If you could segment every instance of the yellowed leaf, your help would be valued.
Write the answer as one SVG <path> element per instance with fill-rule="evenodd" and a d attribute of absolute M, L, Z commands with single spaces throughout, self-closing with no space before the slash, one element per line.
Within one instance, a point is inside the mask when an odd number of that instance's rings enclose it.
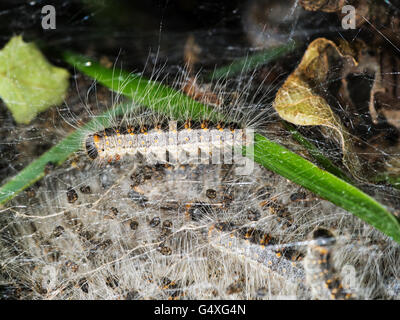
<path fill-rule="evenodd" d="M 273 106 L 281 118 L 296 125 L 309 126 L 324 126 L 332 129 L 342 146 L 343 152 L 343 162 L 354 175 L 360 170 L 359 160 L 353 150 L 353 142 L 350 135 L 342 124 L 340 119 L 333 111 L 321 93 L 322 89 L 321 85 L 328 80 L 332 70 L 349 63 L 353 66 L 358 64 L 351 55 L 343 55 L 334 43 L 324 38 L 318 38 L 311 43 L 307 49 L 299 65 L 296 69 L 288 78 L 283 85 L 278 91 Z"/>

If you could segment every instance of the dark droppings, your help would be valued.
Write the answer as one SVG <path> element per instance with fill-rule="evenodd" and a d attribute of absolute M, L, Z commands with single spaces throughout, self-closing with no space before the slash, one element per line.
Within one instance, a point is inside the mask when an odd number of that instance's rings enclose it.
<path fill-rule="evenodd" d="M 87 294 L 89 291 L 89 286 L 88 282 L 86 278 L 83 278 L 79 280 L 78 284 L 80 288 L 83 292 Z"/>
<path fill-rule="evenodd" d="M 118 287 L 119 286 L 119 282 L 117 278 L 110 276 L 108 277 L 107 277 L 106 281 L 106 285 L 111 288 L 114 289 Z"/>
<path fill-rule="evenodd" d="M 119 212 L 117 208 L 113 207 L 110 208 L 110 209 L 112 216 L 116 217 L 117 216 Z"/>
<path fill-rule="evenodd" d="M 166 246 L 160 246 L 158 249 L 161 254 L 165 256 L 169 256 L 173 253 L 172 252 L 171 248 L 170 248 Z"/>
<path fill-rule="evenodd" d="M 159 225 L 161 221 L 162 220 L 158 217 L 154 217 L 149 223 L 149 224 L 151 227 L 155 227 Z"/>
<path fill-rule="evenodd" d="M 70 204 L 71 202 L 71 204 L 76 202 L 77 199 L 78 201 L 78 195 L 76 191 L 72 188 L 69 188 L 67 191 L 67 199 Z"/>
<path fill-rule="evenodd" d="M 129 224 L 131 230 L 137 230 L 139 224 L 138 222 L 134 220 L 135 221 L 131 221 Z"/>
<path fill-rule="evenodd" d="M 294 201 L 298 201 L 306 199 L 307 196 L 305 192 L 296 192 L 292 194 L 291 193 L 290 200 L 296 202 Z"/>
<path fill-rule="evenodd" d="M 81 186 L 80 189 L 80 191 L 84 194 L 89 194 L 91 193 L 91 189 L 90 186 L 86 185 L 85 186 Z"/>
<path fill-rule="evenodd" d="M 79 268 L 79 265 L 76 263 L 70 260 L 69 260 L 65 262 L 65 266 L 71 270 L 73 272 L 77 272 Z"/>
<path fill-rule="evenodd" d="M 164 229 L 165 228 L 170 229 L 172 228 L 172 221 L 168 220 L 165 220 L 162 225 Z"/>
<path fill-rule="evenodd" d="M 207 189 L 206 192 L 206 196 L 210 199 L 215 199 L 217 195 L 217 194 L 216 190 L 212 189 Z"/>
<path fill-rule="evenodd" d="M 64 227 L 60 226 L 58 226 L 54 229 L 53 234 L 53 236 L 56 238 L 60 237 L 64 232 L 65 231 Z"/>
<path fill-rule="evenodd" d="M 132 290 L 128 292 L 125 297 L 125 300 L 137 300 L 139 298 L 139 294 L 138 291 L 134 290 Z"/>
<path fill-rule="evenodd" d="M 233 294 L 238 293 L 242 291 L 244 287 L 243 282 L 239 280 L 240 281 L 235 282 L 231 284 L 227 287 L 226 292 L 228 294 Z"/>

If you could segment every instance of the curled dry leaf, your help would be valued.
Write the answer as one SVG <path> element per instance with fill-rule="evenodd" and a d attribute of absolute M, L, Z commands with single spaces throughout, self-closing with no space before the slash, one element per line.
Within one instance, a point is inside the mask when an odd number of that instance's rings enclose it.
<path fill-rule="evenodd" d="M 343 163 L 356 177 L 361 168 L 357 155 L 353 151 L 353 142 L 352 138 L 342 123 L 340 119 L 332 110 L 330 106 L 324 97 L 325 87 L 333 77 L 337 77 L 337 71 L 343 70 L 345 65 L 353 66 L 358 65 L 356 61 L 350 54 L 343 55 L 334 42 L 323 38 L 318 38 L 311 43 L 307 49 L 299 65 L 296 69 L 288 78 L 283 85 L 278 91 L 273 106 L 281 118 L 296 125 L 309 126 L 324 126 L 333 130 L 332 131 L 341 143 L 343 152 Z"/>

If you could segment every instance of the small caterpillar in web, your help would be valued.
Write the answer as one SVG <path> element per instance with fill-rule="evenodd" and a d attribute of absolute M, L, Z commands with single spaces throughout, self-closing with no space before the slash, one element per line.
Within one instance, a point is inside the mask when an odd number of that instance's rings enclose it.
<path fill-rule="evenodd" d="M 188 163 L 195 164 L 211 162 L 213 164 L 220 163 L 231 164 L 241 158 L 241 147 L 250 146 L 253 140 L 253 131 L 249 128 L 244 129 L 235 123 L 220 123 L 214 124 L 207 121 L 195 121 L 187 120 L 183 122 L 173 121 L 165 121 L 147 126 L 143 124 L 135 127 L 121 125 L 117 127 L 107 128 L 87 136 L 85 140 L 85 149 L 88 156 L 92 159 L 110 163 L 121 160 L 127 156 L 133 156 L 140 153 L 149 163 Z"/>

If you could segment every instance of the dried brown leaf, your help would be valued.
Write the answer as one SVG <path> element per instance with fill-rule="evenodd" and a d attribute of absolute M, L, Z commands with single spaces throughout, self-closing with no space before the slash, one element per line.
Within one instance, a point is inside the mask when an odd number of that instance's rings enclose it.
<path fill-rule="evenodd" d="M 353 174 L 357 174 L 361 168 L 357 157 L 353 150 L 353 141 L 350 135 L 342 124 L 340 118 L 334 113 L 326 100 L 321 93 L 324 90 L 322 85 L 330 79 L 332 72 L 338 65 L 349 64 L 353 66 L 357 65 L 356 60 L 351 56 L 347 55 L 343 55 L 335 43 L 324 38 L 318 38 L 311 43 L 307 49 L 299 65 L 296 69 L 288 78 L 283 85 L 278 91 L 273 105 L 280 117 L 287 121 L 297 125 L 308 126 L 323 126 L 331 128 L 341 143 L 343 152 L 343 162 L 346 166 Z"/>

